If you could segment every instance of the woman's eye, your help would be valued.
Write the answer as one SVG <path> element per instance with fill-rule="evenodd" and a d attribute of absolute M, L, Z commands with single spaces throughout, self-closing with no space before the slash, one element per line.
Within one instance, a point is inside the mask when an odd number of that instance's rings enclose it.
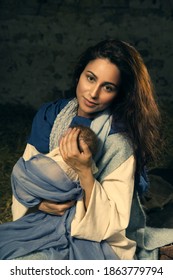
<path fill-rule="evenodd" d="M 94 77 L 89 75 L 88 74 L 87 79 L 89 82 L 93 82 L 94 81 Z"/>
<path fill-rule="evenodd" d="M 115 88 L 112 86 L 106 85 L 105 88 L 106 91 L 109 92 L 115 92 Z"/>

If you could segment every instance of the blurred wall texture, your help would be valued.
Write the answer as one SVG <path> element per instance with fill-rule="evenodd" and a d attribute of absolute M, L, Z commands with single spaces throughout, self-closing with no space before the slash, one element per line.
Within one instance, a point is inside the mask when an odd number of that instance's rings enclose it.
<path fill-rule="evenodd" d="M 173 85 L 172 81 L 173 53 L 173 1 L 167 0 L 73 0 L 0 0 L 0 104 L 23 104 L 32 106 L 36 109 L 44 102 L 64 96 L 69 94 L 68 89 L 71 83 L 71 78 L 74 64 L 78 55 L 89 45 L 106 38 L 117 38 L 133 44 L 142 55 L 151 75 L 160 101 L 165 100 L 169 103 L 173 103 Z"/>

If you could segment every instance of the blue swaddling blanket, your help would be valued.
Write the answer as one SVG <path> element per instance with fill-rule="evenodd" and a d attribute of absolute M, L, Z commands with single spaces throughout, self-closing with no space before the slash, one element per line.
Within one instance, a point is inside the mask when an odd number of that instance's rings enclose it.
<path fill-rule="evenodd" d="M 32 253 L 49 249 L 51 248 L 55 259 L 94 259 L 98 260 L 105 259 L 119 259 L 106 241 L 98 242 L 71 237 L 70 230 L 71 222 L 75 213 L 75 205 L 73 207 L 67 210 L 63 216 L 58 216 L 47 214 L 41 211 L 29 214 L 13 222 L 10 222 L 0 225 L 0 259 L 14 259 Z M 26 161 L 20 158 L 14 167 L 13 171 L 12 180 L 13 193 L 17 200 L 27 207 L 33 207 L 40 203 L 42 199 L 45 199 L 57 202 L 65 202 L 65 201 L 82 199 L 83 193 L 78 181 L 72 182 L 55 161 L 41 154 L 39 154 Z"/>

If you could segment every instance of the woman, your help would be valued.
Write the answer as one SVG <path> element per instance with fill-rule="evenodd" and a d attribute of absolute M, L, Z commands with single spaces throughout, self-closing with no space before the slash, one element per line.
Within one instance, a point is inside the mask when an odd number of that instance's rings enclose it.
<path fill-rule="evenodd" d="M 145 226 L 145 217 L 141 207 L 138 194 L 144 191 L 147 185 L 144 169 L 148 161 L 156 157 L 159 140 L 159 134 L 160 114 L 154 98 L 152 83 L 146 67 L 139 53 L 131 46 L 124 42 L 116 40 L 105 40 L 92 47 L 88 48 L 80 57 L 74 73 L 74 85 L 76 98 L 68 100 L 60 100 L 43 105 L 34 119 L 32 130 L 23 158 L 27 162 L 33 154 L 38 153 L 44 154 L 57 147 L 60 139 L 60 152 L 65 162 L 76 171 L 79 177 L 79 182 L 84 194 L 82 198 L 75 200 L 57 202 L 44 199 L 38 207 L 41 212 L 53 214 L 55 218 L 65 216 L 69 210 L 76 208 L 70 224 L 70 238 L 78 242 L 89 241 L 101 244 L 108 244 L 119 259 L 150 258 L 157 258 L 157 253 L 154 249 L 165 244 L 166 242 L 150 246 L 150 242 L 145 244 L 145 233 L 150 231 Z M 99 152 L 94 156 L 98 169 L 97 175 L 93 175 L 91 170 L 92 160 L 91 152 L 85 142 L 81 140 L 82 153 L 78 150 L 77 142 L 79 130 L 68 128 L 75 124 L 83 124 L 91 127 L 100 139 Z M 26 215 L 26 207 L 14 197 L 12 209 L 14 220 Z M 22 258 L 33 258 L 42 259 L 59 258 L 52 255 L 52 248 L 48 248 Z M 18 176 L 13 170 L 12 181 Z M 148 252 L 155 252 L 149 257 Z M 79 251 L 78 259 L 82 258 Z M 167 244 L 172 243 L 168 239 Z"/>

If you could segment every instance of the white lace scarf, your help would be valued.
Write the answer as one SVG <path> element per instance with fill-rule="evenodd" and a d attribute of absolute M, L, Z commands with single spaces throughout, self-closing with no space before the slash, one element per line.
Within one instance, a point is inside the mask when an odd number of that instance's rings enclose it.
<path fill-rule="evenodd" d="M 73 118 L 77 115 L 78 103 L 76 98 L 74 98 L 65 106 L 57 116 L 55 120 L 51 131 L 49 145 L 49 151 L 51 151 L 55 148 L 59 146 L 59 141 L 62 134 L 67 130 L 70 125 Z"/>

